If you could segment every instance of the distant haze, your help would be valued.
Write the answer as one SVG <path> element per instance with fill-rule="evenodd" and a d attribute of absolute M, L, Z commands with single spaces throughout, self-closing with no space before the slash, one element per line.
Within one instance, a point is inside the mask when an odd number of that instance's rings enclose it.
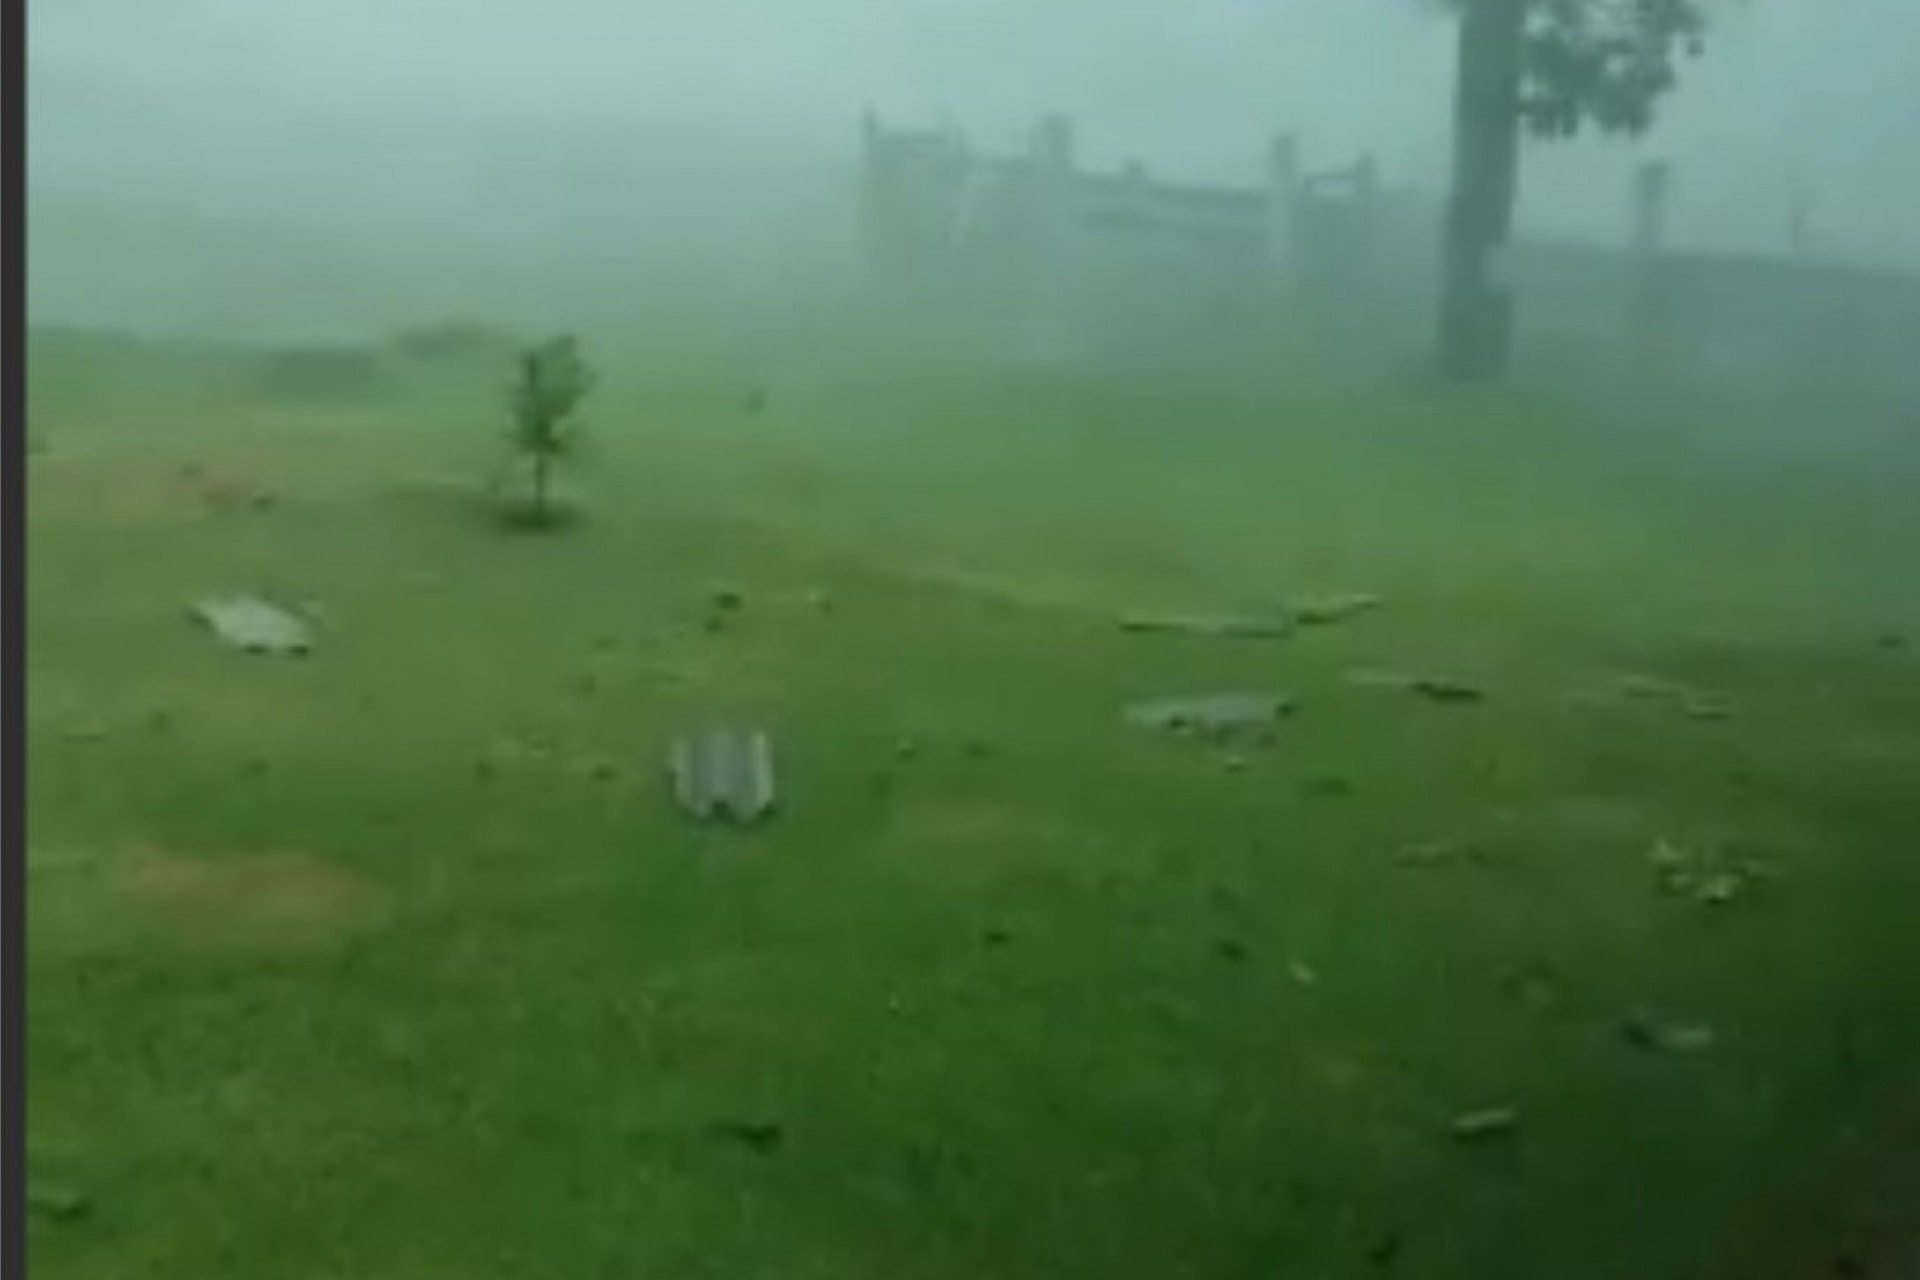
<path fill-rule="evenodd" d="M 870 104 L 891 120 L 953 121 L 981 146 L 1019 146 L 1033 118 L 1055 108 L 1074 115 L 1087 161 L 1107 166 L 1138 155 L 1157 171 L 1211 181 L 1254 181 L 1270 134 L 1296 132 L 1310 165 L 1338 164 L 1371 150 L 1389 182 L 1437 190 L 1445 179 L 1451 26 L 1433 0 L 994 0 L 38 0 L 30 7 L 29 165 L 37 244 L 47 223 L 110 207 L 213 220 L 264 220 L 337 235 L 480 244 L 550 233 L 671 252 L 729 246 L 751 259 L 756 239 L 777 240 L 809 217 L 838 218 L 829 197 L 849 179 L 858 113 Z M 1610 240 L 1622 234 L 1631 164 L 1652 154 L 1677 162 L 1672 234 L 1679 242 L 1771 251 L 1782 247 L 1794 200 L 1809 201 L 1816 248 L 1846 260 L 1920 266 L 1920 4 L 1912 0 L 1721 0 L 1710 45 L 1648 140 L 1536 147 L 1529 157 L 1521 220 L 1532 227 Z"/>

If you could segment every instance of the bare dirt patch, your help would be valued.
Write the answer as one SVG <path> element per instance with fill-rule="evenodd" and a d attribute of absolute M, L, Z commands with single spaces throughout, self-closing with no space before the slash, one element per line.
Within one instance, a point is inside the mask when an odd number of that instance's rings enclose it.
<path fill-rule="evenodd" d="M 347 868 L 310 855 L 278 851 L 201 856 L 147 846 L 118 851 L 30 854 L 31 886 L 29 917 L 36 951 L 83 952 L 106 950 L 145 941 L 192 949 L 295 953 L 326 950 L 379 925 L 388 915 L 388 896 L 374 883 Z"/>

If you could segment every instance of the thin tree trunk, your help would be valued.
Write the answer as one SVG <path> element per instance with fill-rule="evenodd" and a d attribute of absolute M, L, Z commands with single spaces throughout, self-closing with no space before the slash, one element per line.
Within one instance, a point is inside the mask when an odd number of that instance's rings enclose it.
<path fill-rule="evenodd" d="M 1511 301 L 1492 275 L 1495 256 L 1508 241 L 1517 186 L 1523 36 L 1527 0 L 1468 0 L 1459 28 L 1452 184 L 1444 234 L 1437 361 L 1442 375 L 1456 381 L 1492 380 L 1506 373 L 1510 353 Z"/>
<path fill-rule="evenodd" d="M 551 463 L 550 456 L 543 452 L 533 454 L 532 463 L 532 481 L 533 513 L 538 522 L 545 523 L 550 515 L 549 502 L 549 474 Z"/>

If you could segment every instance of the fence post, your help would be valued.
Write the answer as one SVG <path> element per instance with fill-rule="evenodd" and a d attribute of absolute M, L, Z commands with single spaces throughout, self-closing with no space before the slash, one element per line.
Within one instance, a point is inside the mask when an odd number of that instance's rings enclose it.
<path fill-rule="evenodd" d="M 1043 361 L 1064 354 L 1068 327 L 1067 305 L 1071 226 L 1076 175 L 1073 123 L 1065 114 L 1051 113 L 1043 117 L 1035 128 L 1033 143 L 1034 180 L 1028 241 L 1030 257 L 1028 276 L 1033 341 Z"/>
<path fill-rule="evenodd" d="M 1270 208 L 1269 241 L 1271 260 L 1282 276 L 1289 275 L 1294 271 L 1298 258 L 1298 223 L 1299 203 L 1302 198 L 1299 149 L 1296 137 L 1291 134 L 1275 135 L 1270 144 L 1268 162 L 1269 204 Z"/>
<path fill-rule="evenodd" d="M 1662 343 L 1669 318 L 1667 292 L 1662 256 L 1666 245 L 1668 199 L 1671 191 L 1671 165 L 1664 160 L 1649 160 L 1640 164 L 1634 173 L 1630 251 L 1632 259 L 1630 318 L 1631 340 L 1642 353 Z"/>

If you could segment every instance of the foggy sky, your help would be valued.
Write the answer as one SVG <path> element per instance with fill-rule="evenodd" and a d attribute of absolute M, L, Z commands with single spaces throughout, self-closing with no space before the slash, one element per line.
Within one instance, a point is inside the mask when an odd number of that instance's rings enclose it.
<path fill-rule="evenodd" d="M 286 197 L 305 171 L 328 177 L 300 197 L 314 212 L 414 204 L 443 218 L 448 200 L 484 181 L 458 139 L 493 129 L 643 155 L 650 148 L 780 151 L 800 160 L 851 156 L 857 113 L 869 104 L 898 121 L 954 121 L 981 145 L 1018 145 L 1035 116 L 1057 108 L 1076 117 L 1086 158 L 1102 165 L 1139 155 L 1158 172 L 1214 181 L 1256 181 L 1267 136 L 1284 128 L 1299 135 L 1310 164 L 1335 164 L 1371 150 L 1389 181 L 1438 188 L 1445 172 L 1452 33 L 1428 0 L 706 0 L 38 0 L 29 7 L 29 173 L 39 192 L 86 191 L 235 206 Z M 1638 156 L 1659 155 L 1676 161 L 1675 239 L 1745 248 L 1778 249 L 1796 192 L 1812 198 L 1818 244 L 1836 257 L 1920 263 L 1920 6 L 1915 0 L 1722 0 L 1712 43 L 1648 140 L 1535 148 L 1528 158 L 1522 222 L 1613 239 L 1625 222 L 1625 174 Z M 352 186 L 352 203 L 321 192 Z M 573 194 L 591 204 L 591 181 Z"/>

